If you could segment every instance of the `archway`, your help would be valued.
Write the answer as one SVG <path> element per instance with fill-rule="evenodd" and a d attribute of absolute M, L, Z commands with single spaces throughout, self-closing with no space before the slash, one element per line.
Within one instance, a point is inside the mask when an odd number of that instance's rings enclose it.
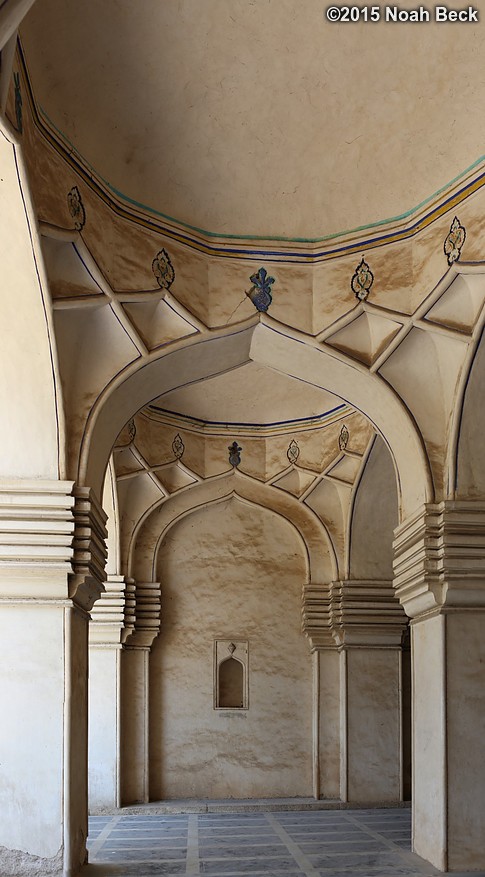
<path fill-rule="evenodd" d="M 162 394 L 174 389 L 235 368 L 246 362 L 253 361 L 317 387 L 327 388 L 363 412 L 383 436 L 392 453 L 398 478 L 401 518 L 405 517 L 432 496 L 431 476 L 422 441 L 406 408 L 387 383 L 357 363 L 352 364 L 336 352 L 331 352 L 289 330 L 283 332 L 282 327 L 267 316 L 245 328 L 225 333 L 213 333 L 203 340 L 185 342 L 176 350 L 161 357 L 157 354 L 141 365 L 135 363 L 123 371 L 103 392 L 92 409 L 82 439 L 78 476 L 81 484 L 88 484 L 99 496 L 109 455 L 118 434 L 136 410 Z"/>
<path fill-rule="evenodd" d="M 312 659 L 300 623 L 301 587 L 307 568 L 301 537 L 282 516 L 232 494 L 220 500 L 194 509 L 165 529 L 158 552 L 157 575 L 162 584 L 162 629 L 150 656 L 150 798 L 155 799 L 197 797 L 201 798 L 310 796 L 312 791 Z M 217 700 L 217 674 L 221 661 L 233 655 L 245 664 L 247 697 L 241 709 L 226 709 Z"/>

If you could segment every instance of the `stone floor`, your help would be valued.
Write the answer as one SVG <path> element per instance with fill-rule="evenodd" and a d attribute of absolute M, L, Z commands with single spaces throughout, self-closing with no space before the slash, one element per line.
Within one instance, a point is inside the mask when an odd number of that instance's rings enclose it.
<path fill-rule="evenodd" d="M 378 810 L 322 810 L 311 812 L 206 813 L 96 816 L 90 818 L 89 863 L 82 871 L 82 877 L 154 877 L 158 875 L 203 875 L 207 877 L 226 877 L 230 875 L 264 875 L 268 877 L 401 877 L 406 874 L 424 877 L 441 873 L 412 853 L 410 841 L 411 811 L 406 809 Z"/>

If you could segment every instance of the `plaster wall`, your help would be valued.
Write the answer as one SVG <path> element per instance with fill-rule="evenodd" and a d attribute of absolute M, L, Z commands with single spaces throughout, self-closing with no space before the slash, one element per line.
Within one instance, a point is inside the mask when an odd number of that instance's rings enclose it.
<path fill-rule="evenodd" d="M 1 774 L 0 791 L 0 846 L 46 859 L 57 857 L 63 845 L 63 750 L 64 652 L 64 607 L 25 603 L 21 605 L 3 605 L 0 615 L 0 640 L 2 644 L 3 663 L 0 678 L 0 699 L 4 706 L 0 726 Z M 4 853 L 0 853 L 0 870 L 4 873 Z M 45 873 L 50 873 L 45 862 Z"/>
<path fill-rule="evenodd" d="M 58 478 L 59 470 L 55 376 L 51 350 L 49 318 L 41 289 L 42 268 L 35 247 L 34 217 L 30 213 L 29 196 L 18 151 L 0 129 L 1 197 L 0 224 L 0 239 L 2 243 L 2 294 L 0 298 L 0 321 L 2 328 L 2 367 L 0 371 L 0 405 L 7 428 L 2 430 L 0 438 L 1 473 L 5 476 L 44 478 Z"/>
<path fill-rule="evenodd" d="M 393 531 L 398 524 L 398 499 L 395 473 L 391 456 L 381 437 L 377 437 L 370 453 L 357 492 L 353 512 L 350 546 L 350 576 L 362 579 L 384 578 L 392 579 L 392 553 Z"/>
<path fill-rule="evenodd" d="M 90 645 L 89 656 L 89 802 L 90 811 L 116 807 L 118 803 L 117 776 L 118 778 L 117 762 L 119 755 L 119 721 L 118 716 L 120 648 L 97 648 Z"/>
<path fill-rule="evenodd" d="M 204 508 L 184 518 L 167 533 L 160 550 L 158 574 L 162 583 L 162 629 L 151 655 L 150 703 L 151 707 L 150 793 L 152 798 L 308 796 L 312 794 L 312 676 L 311 655 L 300 629 L 300 606 L 305 567 L 302 542 L 289 524 L 276 515 L 255 505 L 233 498 Z M 214 639 L 249 640 L 249 710 L 215 710 L 213 696 L 213 661 Z"/>

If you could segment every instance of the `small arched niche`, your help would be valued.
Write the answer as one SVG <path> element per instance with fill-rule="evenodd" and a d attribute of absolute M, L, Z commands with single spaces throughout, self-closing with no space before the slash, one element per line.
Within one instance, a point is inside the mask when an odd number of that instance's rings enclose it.
<path fill-rule="evenodd" d="M 214 644 L 214 709 L 248 709 L 248 641 L 232 640 L 216 640 Z"/>

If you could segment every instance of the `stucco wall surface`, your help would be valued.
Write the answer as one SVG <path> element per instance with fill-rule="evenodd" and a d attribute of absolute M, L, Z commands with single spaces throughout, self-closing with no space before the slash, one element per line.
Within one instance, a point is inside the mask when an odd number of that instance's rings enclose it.
<path fill-rule="evenodd" d="M 193 513 L 176 524 L 165 537 L 159 557 L 159 576 L 162 583 L 162 630 L 151 656 L 151 718 L 150 737 L 151 759 L 151 798 L 213 797 L 311 796 L 312 741 L 311 730 L 312 684 L 311 657 L 306 640 L 300 632 L 300 600 L 305 568 L 302 545 L 293 528 L 283 519 L 259 507 L 233 498 Z M 249 710 L 215 710 L 213 699 L 213 661 L 214 639 L 245 640 L 249 641 Z"/>

